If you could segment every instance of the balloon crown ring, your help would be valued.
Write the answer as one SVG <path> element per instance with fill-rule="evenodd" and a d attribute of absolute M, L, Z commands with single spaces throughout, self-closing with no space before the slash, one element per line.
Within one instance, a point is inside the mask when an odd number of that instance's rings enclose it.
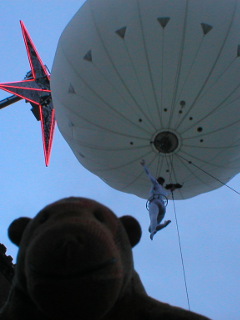
<path fill-rule="evenodd" d="M 181 144 L 179 135 L 177 133 L 170 130 L 164 130 L 156 133 L 151 141 L 151 142 L 154 147 L 155 151 L 157 151 L 160 153 L 167 154 L 171 154 L 177 152 L 179 149 Z"/>

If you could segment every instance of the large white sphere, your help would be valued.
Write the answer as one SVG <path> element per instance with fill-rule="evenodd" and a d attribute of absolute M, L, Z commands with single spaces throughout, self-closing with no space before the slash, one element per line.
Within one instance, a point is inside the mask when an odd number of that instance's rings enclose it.
<path fill-rule="evenodd" d="M 240 171 L 240 0 L 87 0 L 66 27 L 59 41 L 52 72 L 51 85 L 53 98 L 59 129 L 82 165 L 97 175 L 113 188 L 147 198 L 150 184 L 139 162 L 144 158 L 154 176 L 164 176 L 166 183 L 180 183 L 184 186 L 174 194 L 176 199 L 188 198 L 221 187 L 219 180 L 225 183 Z"/>

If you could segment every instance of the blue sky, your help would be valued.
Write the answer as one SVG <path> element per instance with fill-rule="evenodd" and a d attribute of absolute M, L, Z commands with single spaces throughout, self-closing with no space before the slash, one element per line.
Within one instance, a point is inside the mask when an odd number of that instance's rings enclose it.
<path fill-rule="evenodd" d="M 1 150 L 0 175 L 1 179 L 0 196 L 0 241 L 7 246 L 9 254 L 16 258 L 17 248 L 7 239 L 7 229 L 12 220 L 21 216 L 33 216 L 44 206 L 58 199 L 74 195 L 92 198 L 110 207 L 118 216 L 129 214 L 137 218 L 142 226 L 143 233 L 141 241 L 134 249 L 135 268 L 139 273 L 146 289 L 150 296 L 173 305 L 188 308 L 184 285 L 173 206 L 171 201 L 168 206 L 166 218 L 173 222 L 165 229 L 157 234 L 154 241 L 150 241 L 148 231 L 149 220 L 144 200 L 132 195 L 122 193 L 111 188 L 79 164 L 61 134 L 56 130 L 50 167 L 46 168 L 44 164 L 40 125 L 35 119 L 30 111 L 30 105 L 22 101 L 0 111 L 0 142 Z M 213 319 L 220 320 L 228 319 L 238 320 L 240 316 L 240 234 L 239 230 L 240 220 L 240 196 L 223 187 L 215 191 L 187 200 L 175 202 L 181 237 L 191 307 L 193 311 L 201 313 Z M 68 22 L 84 1 L 71 0 L 65 1 L 7 0 L 0 3 L 1 18 L 0 39 L 1 43 L 0 50 L 1 63 L 0 82 L 4 82 L 21 80 L 30 69 L 18 20 L 23 20 L 44 62 L 51 69 L 59 36 Z M 239 191 L 240 177 L 236 176 L 229 184 Z M 9 95 L 1 90 L 0 100 Z"/>

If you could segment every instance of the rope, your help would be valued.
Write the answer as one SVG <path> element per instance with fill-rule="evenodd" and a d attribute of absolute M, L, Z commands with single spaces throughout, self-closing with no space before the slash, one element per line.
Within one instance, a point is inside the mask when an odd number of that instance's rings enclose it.
<path fill-rule="evenodd" d="M 190 301 L 188 291 L 185 268 L 183 256 L 181 244 L 181 239 L 180 234 L 177 217 L 176 210 L 175 200 L 174 198 L 173 191 L 171 191 L 172 195 L 172 199 L 173 203 L 175 220 L 177 230 L 178 238 L 179 249 L 180 253 L 182 266 L 183 274 L 185 289 L 188 304 L 188 308 L 190 312 Z M 169 167 L 170 169 L 171 167 L 170 174 L 170 183 L 172 179 L 173 165 L 173 159 L 169 159 L 169 163 L 167 158 L 166 156 L 166 161 Z"/>
<path fill-rule="evenodd" d="M 195 167 L 206 174 L 207 175 L 209 176 L 220 183 L 224 186 L 228 188 L 232 191 L 239 195 L 240 195 L 240 192 L 235 189 L 231 187 L 227 184 L 222 181 L 218 178 L 214 176 L 200 167 L 195 164 L 191 161 L 190 161 L 179 155 L 177 156 L 181 158 L 182 158 L 182 159 Z"/>
<path fill-rule="evenodd" d="M 191 310 L 190 304 L 190 300 L 189 296 L 187 283 L 186 274 L 183 256 L 182 248 L 181 243 L 181 238 L 178 223 L 176 211 L 176 207 L 175 202 L 173 191 L 172 192 L 172 196 L 174 212 L 176 227 L 177 228 L 178 240 L 179 248 L 181 259 L 183 274 L 185 289 L 187 300 L 188 305 L 188 309 Z M 197 168 L 199 170 L 203 172 L 207 175 L 209 176 L 220 183 L 224 186 L 225 186 L 232 191 L 239 195 L 240 195 L 240 192 L 235 189 L 231 187 L 227 184 L 222 181 L 218 178 L 208 172 L 195 164 L 191 161 L 190 161 L 179 155 L 177 155 L 185 161 Z M 173 164 L 171 160 L 170 161 L 170 165 L 172 168 L 173 170 Z M 170 170 L 170 179 L 171 181 L 172 170 Z M 166 159 L 166 160 L 168 164 L 168 159 Z"/>
<path fill-rule="evenodd" d="M 190 301 L 189 296 L 187 283 L 186 276 L 184 261 L 183 256 L 181 243 L 181 239 L 179 229 L 177 217 L 176 210 L 175 202 L 173 192 L 172 190 L 172 196 L 174 211 L 174 213 L 176 225 L 178 237 L 179 250 L 180 252 L 182 266 L 184 282 L 186 294 L 188 305 L 189 312 L 191 310 L 190 305 Z"/>
<path fill-rule="evenodd" d="M 172 183 L 172 179 L 173 165 L 173 159 L 168 159 L 168 158 L 166 155 L 165 157 L 167 165 L 168 166 L 170 170 L 169 171 L 169 182 Z"/>

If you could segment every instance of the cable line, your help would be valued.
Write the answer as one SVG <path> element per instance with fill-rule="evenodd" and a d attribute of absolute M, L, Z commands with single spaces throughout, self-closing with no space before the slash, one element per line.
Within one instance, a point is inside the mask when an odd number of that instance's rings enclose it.
<path fill-rule="evenodd" d="M 180 233 L 178 223 L 176 211 L 176 207 L 175 202 L 173 191 L 171 191 L 173 204 L 174 210 L 175 221 L 177 230 L 178 238 L 178 242 L 181 259 L 183 274 L 185 289 L 188 304 L 188 308 L 190 311 L 190 301 L 188 291 L 186 276 L 184 261 L 183 256 L 182 250 Z M 168 160 L 166 156 L 166 160 L 168 164 L 169 168 L 171 168 L 170 173 L 170 182 L 172 182 L 172 173 L 174 172 L 173 163 L 173 158 Z"/>
<path fill-rule="evenodd" d="M 186 294 L 188 305 L 189 312 L 191 310 L 190 305 L 190 301 L 189 296 L 187 283 L 186 276 L 184 261 L 183 256 L 181 243 L 181 239 L 179 229 L 177 217 L 176 210 L 175 202 L 173 192 L 172 190 L 172 196 L 174 211 L 174 213 L 176 225 L 178 237 L 179 250 L 180 252 L 182 266 L 184 282 Z"/>
<path fill-rule="evenodd" d="M 181 239 L 178 222 L 175 201 L 173 191 L 171 191 L 172 195 L 173 204 L 175 220 L 178 237 L 178 242 L 181 259 L 183 275 L 185 288 L 186 296 L 187 297 L 188 309 L 191 310 L 190 303 L 190 301 L 188 289 L 186 275 L 185 266 L 183 256 L 181 241 Z M 218 178 L 213 175 L 197 165 L 191 161 L 188 160 L 182 156 L 181 157 L 178 153 L 178 157 L 182 159 L 204 173 L 224 186 L 225 186 L 240 196 L 240 192 L 230 186 L 222 181 Z M 166 159 L 169 166 L 169 163 L 171 168 L 170 173 L 170 180 L 172 180 L 173 164 L 171 158 L 168 163 L 168 159 Z"/>
<path fill-rule="evenodd" d="M 240 195 L 240 192 L 235 189 L 231 187 L 227 184 L 222 181 L 218 178 L 214 176 L 200 167 L 193 163 L 193 162 L 186 159 L 178 154 L 178 157 L 182 158 L 182 159 L 195 167 L 206 174 L 207 175 L 211 177 L 215 180 L 222 184 L 222 185 L 227 187 L 228 188 L 232 191 L 239 195 Z"/>

